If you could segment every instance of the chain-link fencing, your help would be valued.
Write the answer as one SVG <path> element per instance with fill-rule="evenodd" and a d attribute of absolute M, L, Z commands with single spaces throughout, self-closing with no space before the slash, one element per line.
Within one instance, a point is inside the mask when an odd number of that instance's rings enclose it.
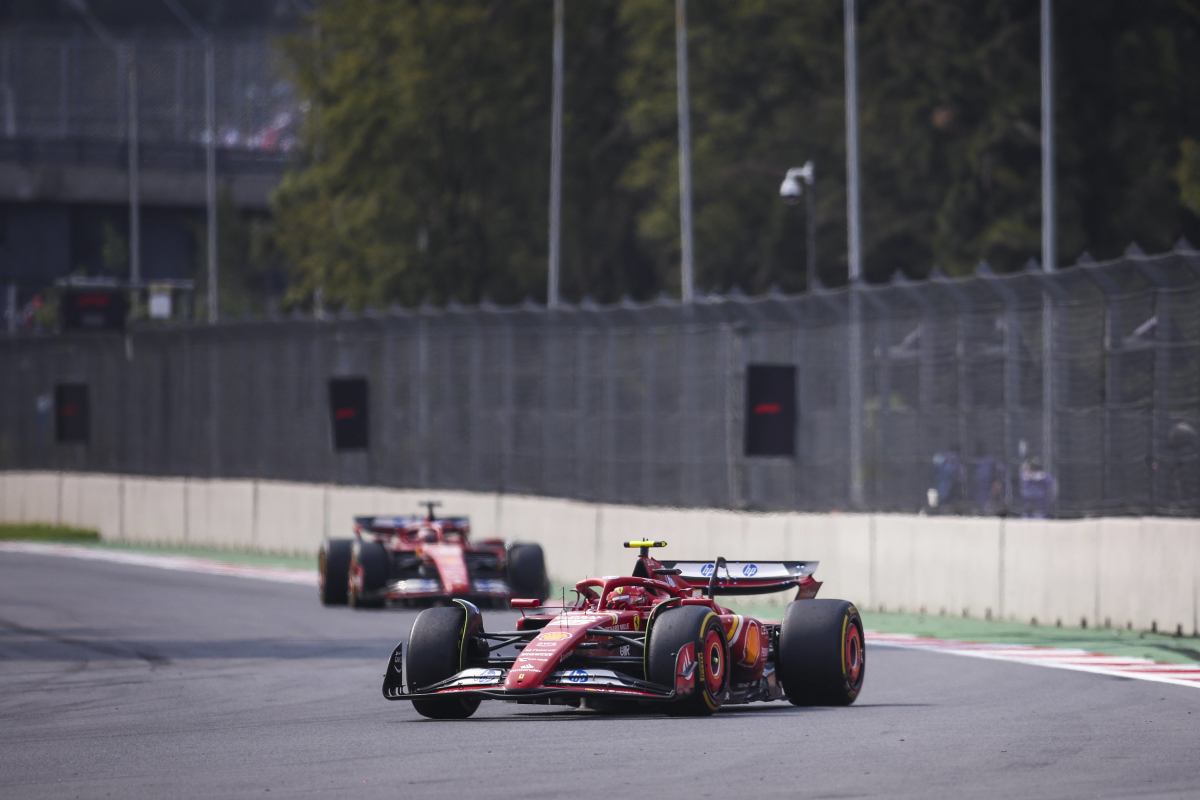
<path fill-rule="evenodd" d="M 300 318 L 166 328 L 137 327 L 127 334 L 11 338 L 0 343 L 0 467 L 84 470 L 160 475 L 271 479 L 507 492 L 648 505 L 821 511 L 842 510 L 1043 515 L 1200 514 L 1200 256 L 1189 248 L 1169 254 L 1078 266 L 1057 272 L 947 279 L 759 298 L 708 297 L 688 306 L 666 301 L 611 307 L 397 310 L 326 320 Z M 760 364 L 796 367 L 795 457 L 747 457 L 747 367 Z M 367 378 L 369 434 L 366 450 L 339 452 L 333 448 L 329 379 Z M 88 386 L 90 429 L 87 444 L 56 443 L 54 395 L 63 383 Z"/>

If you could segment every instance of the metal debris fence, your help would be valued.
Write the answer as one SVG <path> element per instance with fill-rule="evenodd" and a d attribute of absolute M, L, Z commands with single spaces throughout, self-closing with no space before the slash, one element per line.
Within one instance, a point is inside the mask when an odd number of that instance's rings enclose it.
<path fill-rule="evenodd" d="M 671 301 L 609 306 L 395 310 L 324 320 L 300 318 L 164 328 L 136 327 L 127 334 L 17 337 L 0 341 L 0 467 L 81 470 L 155 475 L 270 479 L 506 492 L 647 505 L 816 511 L 847 510 L 1045 515 L 1200 515 L 1200 257 L 1184 242 L 1176 252 L 1002 277 L 981 269 L 975 277 L 763 297 L 709 296 L 686 307 Z M 799 378 L 795 457 L 748 458 L 743 454 L 745 373 L 749 364 L 795 364 Z M 369 448 L 363 452 L 333 451 L 327 380 L 354 376 L 369 379 Z M 91 432 L 88 444 L 55 444 L 52 396 L 63 382 L 89 385 Z"/>

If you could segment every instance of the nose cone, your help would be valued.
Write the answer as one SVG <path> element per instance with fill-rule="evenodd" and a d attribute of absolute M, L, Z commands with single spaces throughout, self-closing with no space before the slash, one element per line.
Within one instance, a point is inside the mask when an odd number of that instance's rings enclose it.
<path fill-rule="evenodd" d="M 576 626 L 572 628 L 556 625 L 557 620 L 551 622 L 539 635 L 526 646 L 507 675 L 505 689 L 527 689 L 540 687 L 545 679 L 559 662 L 569 654 L 586 634 L 586 626 Z"/>
<path fill-rule="evenodd" d="M 588 628 L 612 625 L 616 618 L 616 614 L 602 613 L 597 614 L 570 612 L 559 615 L 553 620 L 525 647 L 506 677 L 505 686 L 506 690 L 539 688 L 562 660 L 572 653 L 580 641 L 586 638 Z"/>

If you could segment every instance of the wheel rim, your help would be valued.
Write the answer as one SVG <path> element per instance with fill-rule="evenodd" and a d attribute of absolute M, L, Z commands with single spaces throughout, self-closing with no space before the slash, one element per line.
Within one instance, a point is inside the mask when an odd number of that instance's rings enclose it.
<path fill-rule="evenodd" d="M 706 634 L 703 645 L 703 650 L 705 662 L 705 681 L 710 694 L 715 695 L 719 693 L 723 685 L 724 673 L 724 650 L 720 635 L 716 629 L 710 629 Z"/>
<path fill-rule="evenodd" d="M 864 661 L 864 655 L 862 635 L 858 625 L 852 622 L 849 626 L 845 640 L 845 669 L 847 680 L 851 687 L 856 688 L 861 684 Z"/>

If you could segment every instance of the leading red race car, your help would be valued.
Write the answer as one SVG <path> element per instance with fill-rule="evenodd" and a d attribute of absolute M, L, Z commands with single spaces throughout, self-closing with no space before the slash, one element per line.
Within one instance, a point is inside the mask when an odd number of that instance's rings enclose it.
<path fill-rule="evenodd" d="M 426 502 L 426 517 L 355 517 L 355 539 L 326 539 L 319 552 L 319 595 L 323 604 L 376 608 L 392 603 L 422 605 L 455 597 L 468 599 L 477 604 L 507 607 L 509 600 L 515 597 L 545 598 L 549 590 L 541 545 L 497 540 L 470 541 L 470 523 L 466 517 L 437 518 L 433 512 L 438 502 Z"/>
<path fill-rule="evenodd" d="M 849 705 L 859 696 L 866 670 L 862 620 L 854 605 L 842 600 L 814 600 L 821 583 L 811 576 L 818 562 L 658 561 L 648 551 L 666 542 L 636 541 L 624 544 L 641 550 L 632 575 L 591 578 L 576 584 L 576 601 L 546 608 L 536 597 L 511 601 L 523 614 L 514 631 L 487 633 L 477 606 L 458 598 L 451 606 L 424 610 L 415 621 L 407 644 L 396 645 L 384 679 L 383 694 L 389 700 L 411 700 L 419 714 L 436 719 L 459 719 L 471 716 L 485 697 L 521 703 L 563 704 L 612 711 L 648 704 L 673 715 L 709 715 L 724 705 L 783 699 L 798 705 Z M 781 623 L 765 622 L 732 612 L 714 602 L 715 595 L 751 595 L 796 589 L 798 598 L 787 606 Z M 515 655 L 498 654 L 513 647 L 521 651 Z"/>

